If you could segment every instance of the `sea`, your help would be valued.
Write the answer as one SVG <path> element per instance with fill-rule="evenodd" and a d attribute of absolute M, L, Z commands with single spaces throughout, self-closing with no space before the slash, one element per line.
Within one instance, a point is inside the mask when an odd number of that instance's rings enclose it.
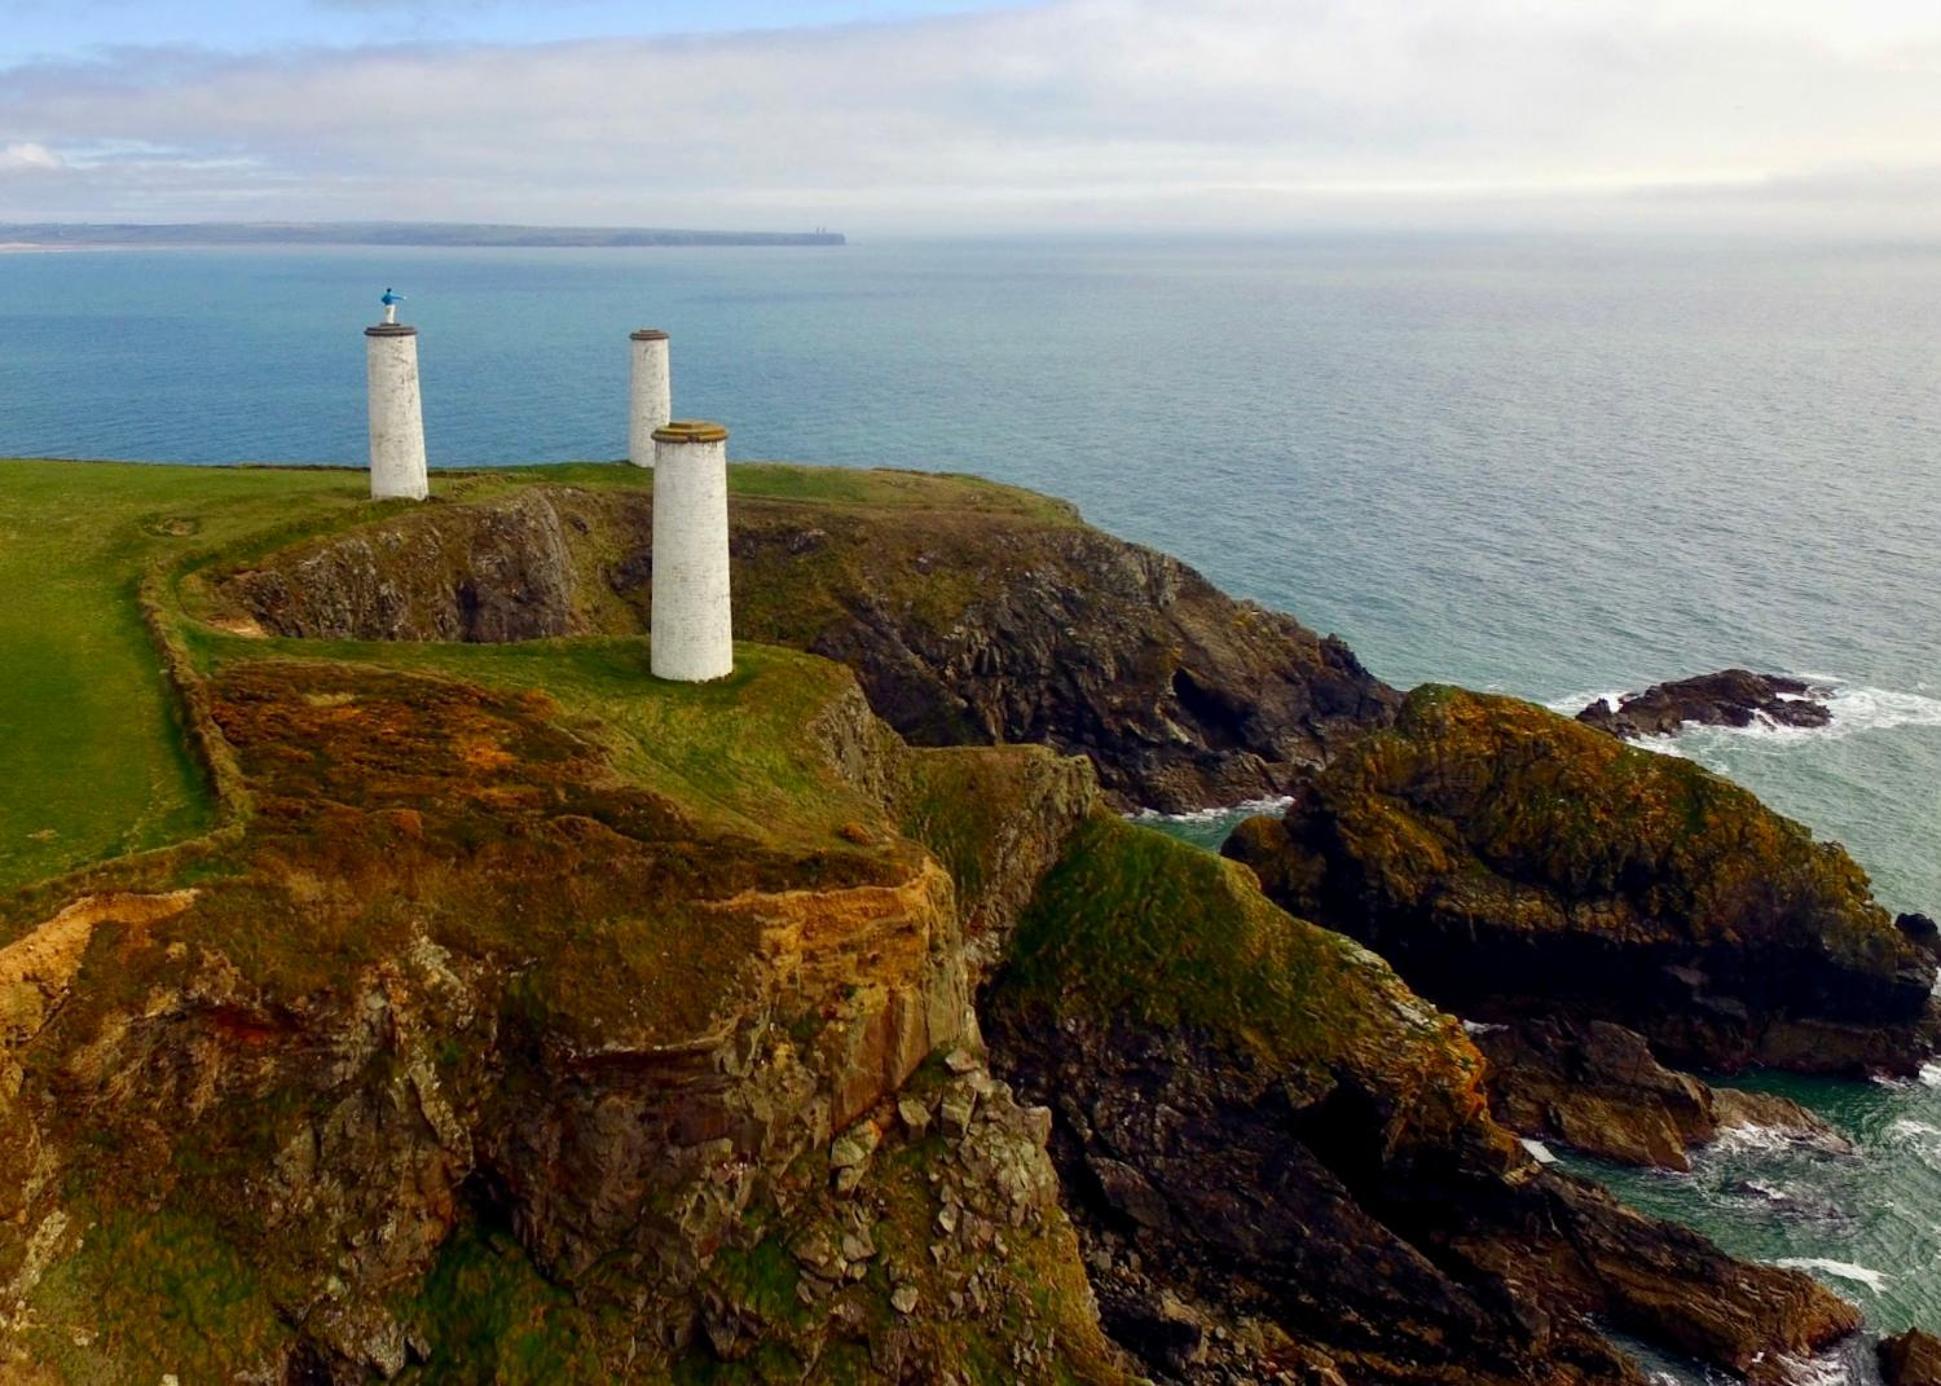
<path fill-rule="evenodd" d="M 1692 732 L 1654 748 L 1698 760 L 1853 851 L 1890 909 L 1941 912 L 1941 245 L 1619 237 L 1314 235 L 1271 239 L 854 240 L 844 248 L 569 249 L 255 248 L 0 253 L 0 456 L 360 464 L 365 446 L 362 330 L 391 286 L 419 330 L 428 449 L 434 468 L 613 458 L 625 453 L 627 332 L 644 325 L 671 331 L 677 412 L 727 423 L 733 457 L 974 472 L 1071 498 L 1096 525 L 1184 557 L 1225 588 L 1340 634 L 1388 682 L 1453 681 L 1574 711 L 1595 696 L 1734 665 L 1807 675 L 1833 690 L 1830 728 Z M 1644 1174 L 1573 1162 L 1649 1210 L 1694 1224 L 1736 1253 L 1802 1266 L 1860 1304 L 1879 1330 L 1941 1325 L 1941 1072 L 1900 1083 L 1754 1078 L 1819 1110 L 1859 1143 L 1851 1159 L 1799 1151 L 1755 1133 L 1702 1155 L 1692 1175 Z M 1816 1384 L 1875 1380 L 1861 1344 L 1797 1372 Z M 1213 846 L 1236 819 L 1227 812 L 1163 825 Z M 1668 1381 L 1703 1381 L 1690 1365 L 1653 1360 Z"/>

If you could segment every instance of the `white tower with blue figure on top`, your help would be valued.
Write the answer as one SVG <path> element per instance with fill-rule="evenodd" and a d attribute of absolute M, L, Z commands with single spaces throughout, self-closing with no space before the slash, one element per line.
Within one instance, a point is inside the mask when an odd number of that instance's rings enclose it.
<path fill-rule="evenodd" d="M 395 498 L 426 499 L 429 491 L 418 367 L 417 328 L 397 322 L 397 306 L 404 298 L 387 287 L 380 300 L 385 313 L 381 322 L 366 328 L 371 497 L 375 500 Z"/>

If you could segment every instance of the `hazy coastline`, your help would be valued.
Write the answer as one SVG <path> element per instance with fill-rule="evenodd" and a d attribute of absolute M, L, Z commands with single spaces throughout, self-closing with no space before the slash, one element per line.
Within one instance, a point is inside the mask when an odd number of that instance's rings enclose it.
<path fill-rule="evenodd" d="M 581 248 L 684 247 L 835 247 L 847 243 L 841 232 L 780 232 L 607 227 L 551 227 L 488 223 L 319 222 L 293 223 L 44 223 L 0 223 L 0 251 L 251 246 L 323 246 Z"/>

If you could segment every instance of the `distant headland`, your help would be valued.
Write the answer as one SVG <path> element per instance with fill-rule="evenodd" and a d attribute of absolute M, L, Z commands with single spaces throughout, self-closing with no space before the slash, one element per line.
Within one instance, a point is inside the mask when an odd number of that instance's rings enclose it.
<path fill-rule="evenodd" d="M 640 228 L 543 227 L 500 224 L 385 222 L 203 222 L 152 224 L 122 223 L 0 223 L 0 245 L 30 248 L 180 246 L 285 245 L 449 246 L 453 247 L 840 246 L 847 242 L 843 234 L 819 229 L 811 232 L 757 232 Z"/>

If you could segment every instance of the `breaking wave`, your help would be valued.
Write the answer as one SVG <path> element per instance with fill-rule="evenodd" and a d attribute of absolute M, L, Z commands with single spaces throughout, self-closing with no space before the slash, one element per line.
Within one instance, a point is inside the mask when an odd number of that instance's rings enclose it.
<path fill-rule="evenodd" d="M 1205 808 L 1178 813 L 1166 813 L 1150 808 L 1143 808 L 1130 815 L 1134 821 L 1147 823 L 1211 824 L 1230 818 L 1237 819 L 1262 814 L 1273 814 L 1285 811 L 1293 801 L 1291 797 L 1281 796 L 1244 801 L 1227 807 Z"/>
<path fill-rule="evenodd" d="M 1837 739 L 1861 732 L 1883 731 L 1912 726 L 1941 726 L 1941 699 L 1919 692 L 1885 689 L 1868 686 L 1848 687 L 1836 678 L 1802 673 L 1805 681 L 1834 690 L 1824 700 L 1833 718 L 1823 727 L 1785 727 L 1762 717 L 1746 727 L 1688 727 L 1681 735 L 1744 737 L 1782 743 Z M 1601 697 L 1616 707 L 1624 694 L 1606 690 L 1574 694 L 1545 703 L 1551 710 L 1572 716 Z M 1680 733 L 1640 739 L 1633 744 L 1666 754 L 1684 757 L 1687 753 L 1679 747 Z"/>
<path fill-rule="evenodd" d="M 1783 1257 L 1773 1264 L 1783 1267 L 1808 1271 L 1817 1271 L 1824 1275 L 1862 1285 L 1876 1294 L 1883 1293 L 1890 1278 L 1887 1273 L 1854 1263 L 1819 1257 Z"/>

